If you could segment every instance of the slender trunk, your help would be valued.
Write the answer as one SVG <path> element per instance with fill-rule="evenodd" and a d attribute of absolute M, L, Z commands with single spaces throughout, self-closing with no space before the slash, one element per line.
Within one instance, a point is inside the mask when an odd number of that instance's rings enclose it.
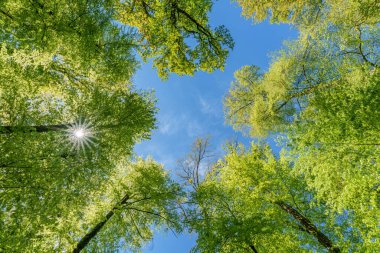
<path fill-rule="evenodd" d="M 255 253 L 259 253 L 258 252 L 254 245 L 252 244 L 249 245 L 249 246 L 251 250 Z"/>
<path fill-rule="evenodd" d="M 11 15 L 7 12 L 1 9 L 0 8 L 0 13 L 4 14 L 5 16 L 12 20 L 14 20 L 13 16 Z"/>
<path fill-rule="evenodd" d="M 71 124 L 59 124 L 55 125 L 44 125 L 24 126 L 0 126 L 0 134 L 22 133 L 28 133 L 35 132 L 39 133 L 52 132 L 64 131 L 71 127 L 73 125 Z M 111 125 L 107 125 L 97 126 L 98 129 L 111 129 L 116 128 L 124 126 L 120 124 L 109 124 Z"/>
<path fill-rule="evenodd" d="M 41 133 L 46 132 L 57 131 L 61 131 L 66 129 L 71 125 L 67 124 L 60 124 L 56 125 L 47 125 L 27 126 L 0 126 L 0 133 L 2 134 L 6 134 L 18 132 L 36 132 Z"/>
<path fill-rule="evenodd" d="M 337 253 L 341 252 L 339 248 L 338 247 L 334 247 L 333 242 L 324 234 L 306 217 L 299 212 L 294 208 L 288 204 L 283 201 L 278 201 L 274 203 L 276 204 L 283 210 L 294 217 L 302 226 L 305 231 L 313 236 L 317 239 L 320 244 L 329 250 L 329 252 L 336 253 Z"/>
<path fill-rule="evenodd" d="M 129 195 L 125 195 L 122 200 L 109 211 L 106 216 L 105 219 L 98 223 L 81 239 L 77 244 L 74 250 L 73 249 L 73 253 L 78 253 L 85 248 L 92 239 L 99 233 L 102 228 L 112 217 L 117 209 L 122 205 L 126 204 L 126 202 L 129 198 Z"/>

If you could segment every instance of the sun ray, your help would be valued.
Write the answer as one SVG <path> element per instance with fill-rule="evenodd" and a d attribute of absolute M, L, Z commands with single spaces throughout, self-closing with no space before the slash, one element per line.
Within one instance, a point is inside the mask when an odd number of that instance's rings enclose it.
<path fill-rule="evenodd" d="M 91 147 L 94 143 L 93 139 L 95 138 L 94 135 L 94 131 L 90 123 L 85 120 L 80 119 L 76 122 L 70 125 L 70 126 L 66 131 L 67 134 L 72 145 L 72 149 L 85 151 L 86 149 Z"/>

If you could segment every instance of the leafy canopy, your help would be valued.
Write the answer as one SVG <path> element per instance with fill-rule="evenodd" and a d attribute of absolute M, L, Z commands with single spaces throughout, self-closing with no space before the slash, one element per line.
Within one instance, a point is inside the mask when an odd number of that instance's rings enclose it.
<path fill-rule="evenodd" d="M 289 252 L 325 251 L 338 252 L 361 248 L 359 244 L 353 244 L 353 240 L 358 240 L 357 231 L 350 230 L 351 222 L 350 218 L 341 215 L 322 203 L 318 203 L 314 198 L 314 192 L 308 190 L 303 178 L 294 173 L 292 163 L 285 157 L 276 158 L 268 146 L 254 144 L 247 150 L 241 145 L 232 145 L 228 146 L 226 155 L 215 164 L 202 182 L 188 195 L 189 199 L 186 210 L 185 221 L 191 230 L 196 231 L 198 235 L 197 242 L 194 252 L 266 252 L 282 251 Z"/>
<path fill-rule="evenodd" d="M 161 224 L 179 229 L 175 212 L 171 211 L 179 190 L 166 174 L 161 166 L 149 160 L 145 162 L 139 159 L 133 164 L 133 144 L 149 138 L 151 130 L 155 128 L 155 101 L 152 94 L 135 90 L 130 81 L 139 64 L 136 59 L 138 52 L 145 61 L 152 57 L 161 77 L 166 78 L 169 72 L 180 74 L 192 74 L 198 70 L 210 71 L 223 67 L 228 51 L 234 45 L 227 30 L 222 27 L 212 29 L 208 23 L 208 13 L 211 7 L 211 1 L 197 1 L 198 9 L 193 2 L 181 1 L 168 6 L 168 1 L 118 1 L 82 0 L 78 1 L 6 0 L 0 3 L 0 146 L 2 155 L 0 159 L 0 190 L 1 226 L 0 239 L 1 251 L 31 252 L 76 251 L 85 249 L 98 252 L 116 249 L 123 245 L 136 251 L 144 241 L 150 240 L 153 226 Z M 80 126 L 86 137 L 76 136 L 71 128 Z M 147 22 L 135 22 L 145 15 Z M 77 141 L 78 151 L 69 140 Z"/>
<path fill-rule="evenodd" d="M 287 155 L 294 164 L 293 172 L 302 177 L 307 186 L 318 202 L 323 203 L 331 210 L 341 215 L 347 215 L 351 221 L 351 229 L 360 235 L 360 250 L 371 252 L 379 247 L 378 236 L 379 232 L 378 221 L 380 216 L 379 179 L 379 118 L 377 114 L 379 103 L 378 97 L 379 89 L 379 9 L 376 1 L 291 1 L 289 5 L 287 1 L 237 1 L 242 5 L 244 15 L 258 21 L 270 18 L 272 22 L 284 22 L 295 26 L 299 31 L 299 38 L 286 44 L 285 49 L 281 50 L 274 59 L 268 71 L 262 73 L 256 66 L 246 66 L 237 71 L 230 91 L 225 100 L 226 120 L 236 129 L 242 130 L 254 137 L 261 137 L 276 133 L 282 134 L 280 143 L 286 148 Z"/>

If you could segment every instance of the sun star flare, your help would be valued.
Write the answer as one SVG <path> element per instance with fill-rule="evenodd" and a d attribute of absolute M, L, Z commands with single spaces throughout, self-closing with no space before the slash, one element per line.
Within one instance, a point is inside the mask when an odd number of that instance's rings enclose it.
<path fill-rule="evenodd" d="M 77 122 L 72 124 L 67 130 L 67 132 L 69 139 L 73 146 L 73 149 L 78 150 L 84 150 L 89 147 L 93 144 L 94 134 L 93 128 L 92 128 L 90 123 L 85 121 L 86 120 L 80 120 Z"/>

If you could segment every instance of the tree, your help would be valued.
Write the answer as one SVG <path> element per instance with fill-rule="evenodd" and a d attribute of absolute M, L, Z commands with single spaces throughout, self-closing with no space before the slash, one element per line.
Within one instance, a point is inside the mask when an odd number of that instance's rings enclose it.
<path fill-rule="evenodd" d="M 242 145 L 229 146 L 226 155 L 214 165 L 203 181 L 198 184 L 190 194 L 185 214 L 185 220 L 191 229 L 198 233 L 197 244 L 193 252 L 270 252 L 274 251 L 295 252 L 302 252 L 315 250 L 322 251 L 337 252 L 360 249 L 360 244 L 355 244 L 353 240 L 358 240 L 356 233 L 349 230 L 351 220 L 333 211 L 323 204 L 315 201 L 313 192 L 308 190 L 302 178 L 292 173 L 292 164 L 284 157 L 278 159 L 274 156 L 268 146 L 252 144 L 251 148 L 246 151 Z M 194 155 L 199 153 L 200 149 L 191 151 Z M 196 143 L 208 143 L 198 139 Z"/>
<path fill-rule="evenodd" d="M 134 54 L 135 49 L 140 53 L 143 59 L 155 58 L 155 64 L 161 77 L 166 78 L 169 72 L 174 72 L 180 74 L 192 74 L 197 70 L 211 71 L 223 67 L 228 52 L 228 48 L 232 48 L 233 42 L 227 30 L 223 27 L 219 27 L 214 30 L 208 25 L 207 15 L 211 8 L 212 2 L 208 0 L 195 1 L 125 1 L 121 2 L 112 0 L 70 1 L 19 0 L 15 1 L 7 0 L 0 3 L 0 25 L 2 32 L 0 41 L 10 49 L 10 54 L 17 54 L 15 50 L 24 49 L 27 55 L 34 51 L 43 54 L 44 58 L 55 59 L 71 68 L 79 68 L 83 72 L 92 74 L 96 73 L 111 84 L 119 81 L 124 83 L 129 81 L 137 65 Z M 195 39 L 196 44 L 188 43 L 189 39 Z"/>
<path fill-rule="evenodd" d="M 375 251 L 379 246 L 377 222 L 380 216 L 378 183 L 379 177 L 378 146 L 378 116 L 376 112 L 379 105 L 376 97 L 379 91 L 379 47 L 378 4 L 373 1 L 344 1 L 344 11 L 342 1 L 316 1 L 292 2 L 289 6 L 285 6 L 285 2 L 275 6 L 274 2 L 250 1 L 239 1 L 242 5 L 244 13 L 248 16 L 252 15 L 256 21 L 260 21 L 271 15 L 272 21 L 290 23 L 298 28 L 300 34 L 298 39 L 287 44 L 285 49 L 280 51 L 267 72 L 261 73 L 255 66 L 247 66 L 236 72 L 236 79 L 225 101 L 228 122 L 237 129 L 248 130 L 251 136 L 265 136 L 269 134 L 282 134 L 280 143 L 287 148 L 287 155 L 292 158 L 294 165 L 294 172 L 303 178 L 309 190 L 313 191 L 317 200 L 326 204 L 330 209 L 343 215 L 348 215 L 352 220 L 351 227 L 361 235 L 362 251 Z"/>
<path fill-rule="evenodd" d="M 211 7 L 211 1 L 198 1 L 202 8 L 195 8 L 192 2 L 145 1 L 81 1 L 7 0 L 0 3 L 0 105 L 0 149 L 3 155 L 0 159 L 0 190 L 1 226 L 0 238 L 2 250 L 24 252 L 78 251 L 85 248 L 99 252 L 119 248 L 123 239 L 126 246 L 135 249 L 150 238 L 153 225 L 170 224 L 176 229 L 175 218 L 169 210 L 178 190 L 159 166 L 151 161 L 145 163 L 139 160 L 136 165 L 132 165 L 134 143 L 150 137 L 150 132 L 155 126 L 155 109 L 152 94 L 134 90 L 130 80 L 138 65 L 135 52 L 140 53 L 145 61 L 148 53 L 158 59 L 156 63 L 160 75 L 165 78 L 170 71 L 180 74 L 192 74 L 198 69 L 210 71 L 224 66 L 228 46 L 232 48 L 232 41 L 226 29 L 222 27 L 213 30 L 208 24 L 207 14 Z M 148 7 L 149 22 L 135 23 Z M 128 172 L 130 167 L 140 171 L 128 174 L 129 178 L 119 178 Z M 162 29 L 161 39 L 153 40 L 153 34 Z M 145 171 L 150 172 L 134 182 L 134 176 Z M 143 189 L 136 186 L 153 179 Z M 196 45 L 186 41 L 192 38 L 196 40 Z M 131 232 L 126 234 L 126 227 L 132 227 Z"/>
<path fill-rule="evenodd" d="M 152 225 L 156 228 L 163 226 L 178 230 L 179 226 L 175 212 L 171 211 L 176 203 L 176 198 L 180 194 L 178 185 L 171 181 L 162 166 L 150 160 L 145 161 L 138 159 L 133 163 L 127 158 L 122 161 L 119 158 L 117 166 L 108 175 L 108 180 L 101 180 L 97 182 L 88 181 L 88 188 L 93 187 L 86 191 L 76 187 L 81 186 L 73 178 L 70 182 L 76 185 L 67 184 L 66 189 L 59 189 L 54 183 L 48 188 L 51 192 L 34 197 L 29 191 L 24 191 L 30 199 L 25 198 L 15 201 L 12 205 L 2 206 L 3 210 L 2 215 L 1 247 L 3 251 L 22 252 L 80 251 L 91 252 L 103 252 L 114 251 L 122 247 L 133 249 L 141 247 L 142 243 L 151 239 L 152 235 Z M 39 188 L 49 187 L 44 185 Z"/>
<path fill-rule="evenodd" d="M 209 149 L 210 143 L 210 139 L 211 138 L 207 137 L 203 139 L 201 138 L 197 138 L 194 143 L 189 154 L 185 158 L 178 160 L 178 167 L 180 171 L 178 176 L 183 180 L 186 185 L 190 185 L 194 191 L 196 190 L 201 182 L 203 181 L 204 175 L 208 172 L 210 164 L 210 158 L 212 157 L 211 152 Z"/>
<path fill-rule="evenodd" d="M 305 29 L 309 26 L 310 30 L 315 29 L 316 26 L 324 26 L 329 23 L 338 24 L 338 23 L 343 24 L 345 23 L 350 26 L 352 21 L 361 21 L 364 23 L 373 25 L 377 23 L 379 14 L 378 3 L 372 0 L 368 1 L 348 1 L 342 0 L 334 1 L 330 0 L 326 1 L 314 0 L 298 1 L 294 0 L 290 1 L 275 1 L 271 0 L 267 1 L 239 0 L 235 0 L 242 8 L 242 14 L 247 18 L 251 18 L 256 22 L 261 22 L 269 18 L 271 22 L 278 23 L 285 23 L 294 24 Z M 345 6 L 344 10 L 342 10 L 342 6 Z"/>
<path fill-rule="evenodd" d="M 380 229 L 376 226 L 380 213 L 380 197 L 378 185 L 379 175 L 379 143 L 378 124 L 379 114 L 373 109 L 378 107 L 379 103 L 376 97 L 379 91 L 379 76 L 378 71 L 371 73 L 357 69 L 344 79 L 339 81 L 338 85 L 322 95 L 317 95 L 310 100 L 315 106 L 307 108 L 289 132 L 289 147 L 291 147 L 291 154 L 297 162 L 295 167 L 299 173 L 303 174 L 308 185 L 317 191 L 318 198 L 324 200 L 333 208 L 341 212 L 345 210 L 355 213 L 355 226 L 365 237 L 363 244 L 367 246 L 369 251 L 376 249 L 379 242 L 375 239 Z"/>
<path fill-rule="evenodd" d="M 0 180 L 0 194 L 3 222 L 1 236 L 2 246 L 20 252 L 28 250 L 45 251 L 50 251 L 41 238 L 46 238 L 48 245 L 55 246 L 52 236 L 58 241 L 63 235 L 57 225 L 62 220 L 77 220 L 86 207 L 103 192 L 98 192 L 99 188 L 105 187 L 121 161 L 131 156 L 134 143 L 149 137 L 150 131 L 154 126 L 154 103 L 148 95 L 120 91 L 111 93 L 97 90 L 87 92 L 87 96 L 73 101 L 53 100 L 40 100 L 39 95 L 28 91 L 38 90 L 34 87 L 23 86 L 23 93 L 11 94 L 12 89 L 8 89 L 2 94 L 1 121 L 6 125 L 0 126 L 0 148 L 2 155 L 0 162 L 1 171 Z M 80 137 L 75 137 L 75 126 L 92 135 Z M 73 229 L 70 233 L 76 233 Z"/>
<path fill-rule="evenodd" d="M 212 8 L 212 1 L 208 0 L 184 1 L 186 0 L 138 0 L 136 1 L 127 1 L 119 4 L 118 12 L 121 22 L 137 28 L 141 37 L 140 42 L 142 43 L 141 52 L 141 56 L 145 61 L 149 58 L 153 58 L 154 65 L 158 70 L 160 76 L 166 79 L 169 72 L 174 72 L 178 74 L 191 74 L 198 69 L 210 72 L 216 69 L 223 68 L 229 49 L 233 49 L 233 41 L 226 28 L 222 25 L 212 30 L 208 23 L 207 12 Z"/>
<path fill-rule="evenodd" d="M 123 168 L 113 182 L 113 187 L 116 187 L 116 199 L 120 199 L 117 204 L 113 206 L 109 203 L 106 207 L 108 211 L 104 218 L 99 215 L 97 220 L 92 220 L 92 226 L 86 225 L 89 230 L 85 229 L 81 231 L 88 231 L 77 242 L 73 252 L 80 252 L 82 248 L 87 252 L 93 252 L 114 251 L 120 248 L 120 239 L 124 240 L 124 246 L 136 250 L 142 247 L 142 243 L 152 239 L 152 225 L 156 228 L 163 227 L 169 228 L 178 232 L 181 228 L 175 207 L 177 200 L 181 193 L 179 186 L 170 179 L 168 174 L 163 167 L 150 159 L 144 161 L 141 159 L 137 159 L 136 163 L 130 165 L 127 169 Z M 101 196 L 98 203 L 94 203 L 95 210 L 102 204 L 104 196 Z M 111 191 L 115 193 L 115 188 Z M 107 245 L 106 250 L 103 245 Z M 106 225 L 106 229 L 102 228 Z"/>

